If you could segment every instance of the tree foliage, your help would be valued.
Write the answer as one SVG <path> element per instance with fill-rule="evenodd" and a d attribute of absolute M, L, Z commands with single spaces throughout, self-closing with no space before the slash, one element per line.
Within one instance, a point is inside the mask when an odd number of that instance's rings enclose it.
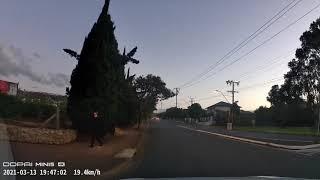
<path fill-rule="evenodd" d="M 314 114 L 316 113 L 317 105 L 319 105 L 320 95 L 319 96 L 320 90 L 320 18 L 311 23 L 309 30 L 305 31 L 300 37 L 301 47 L 296 50 L 295 57 L 293 60 L 288 63 L 289 71 L 284 76 L 285 80 L 284 84 L 280 87 L 277 85 L 273 86 L 270 91 L 267 100 L 271 103 L 274 113 L 279 116 L 286 116 L 283 114 L 287 114 L 287 117 L 281 117 L 279 121 L 283 124 L 292 121 L 303 123 L 309 123 L 315 120 Z M 303 112 L 306 116 L 297 119 Z"/>
<path fill-rule="evenodd" d="M 188 116 L 188 114 L 187 109 L 178 108 L 174 107 L 173 107 L 166 109 L 167 110 L 163 113 L 161 113 L 161 117 L 164 118 L 168 118 L 183 119 Z"/>
<path fill-rule="evenodd" d="M 167 110 L 159 115 L 163 118 L 167 118 L 172 119 L 170 118 L 179 119 L 190 118 L 188 117 L 195 119 L 200 119 L 200 117 L 204 117 L 209 115 L 209 113 L 208 115 L 204 109 L 203 110 L 199 103 L 194 103 L 186 109 L 173 107 L 167 109 Z"/>
<path fill-rule="evenodd" d="M 205 110 L 204 111 L 199 103 L 195 103 L 193 104 L 192 105 L 188 107 L 188 113 L 191 118 L 199 119 L 203 114 L 204 116 Z"/>
<path fill-rule="evenodd" d="M 258 125 L 272 125 L 274 124 L 272 114 L 273 116 L 271 109 L 267 107 L 261 106 L 254 111 L 256 123 Z"/>
<path fill-rule="evenodd" d="M 130 76 L 129 73 L 125 74 L 125 66 L 129 61 L 136 64 L 140 62 L 133 58 L 134 55 L 137 50 L 137 46 L 127 54 L 124 49 L 123 55 L 119 53 L 117 40 L 114 34 L 115 27 L 108 12 L 109 4 L 109 0 L 107 0 L 97 21 L 93 26 L 87 37 L 86 37 L 80 54 L 70 49 L 64 49 L 64 51 L 76 59 L 78 63 L 72 73 L 70 83 L 72 87 L 67 89 L 68 99 L 68 113 L 72 121 L 74 126 L 80 130 L 87 130 L 90 116 L 93 111 L 100 111 L 99 115 L 107 122 L 103 123 L 107 126 L 113 123 L 124 124 L 128 124 L 133 119 L 136 113 L 134 108 L 137 102 L 137 98 L 132 83 L 134 76 Z"/>
<path fill-rule="evenodd" d="M 139 109 L 140 115 L 139 120 L 141 120 L 141 118 L 146 118 L 150 116 L 155 109 L 156 111 L 156 104 L 157 104 L 159 100 L 164 100 L 174 96 L 174 94 L 171 90 L 167 88 L 165 83 L 163 82 L 159 76 L 156 76 L 149 74 L 146 76 L 140 76 L 134 80 L 134 86 L 136 90 L 139 103 Z"/>
<path fill-rule="evenodd" d="M 319 83 L 320 77 L 320 18 L 315 21 L 316 22 L 311 23 L 310 27 L 308 31 L 304 32 L 300 38 L 301 44 L 301 48 L 296 49 L 296 58 L 291 61 L 288 65 L 290 70 L 285 76 L 285 82 L 284 86 L 288 92 L 287 92 L 289 96 L 292 96 L 291 99 L 301 97 L 305 99 L 310 107 L 314 105 L 319 103 L 320 81 Z"/>

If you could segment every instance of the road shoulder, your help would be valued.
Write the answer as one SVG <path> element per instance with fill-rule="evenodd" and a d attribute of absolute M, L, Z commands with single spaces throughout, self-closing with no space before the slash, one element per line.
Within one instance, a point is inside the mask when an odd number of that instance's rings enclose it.
<path fill-rule="evenodd" d="M 99 179 L 120 179 L 120 176 L 122 176 L 130 171 L 131 171 L 138 167 L 138 166 L 141 162 L 143 158 L 144 151 L 144 147 L 147 142 L 149 138 L 148 133 L 150 132 L 149 125 L 147 125 L 142 128 L 139 140 L 134 148 L 136 149 L 134 156 L 130 158 L 125 159 L 124 158 L 122 162 L 107 171 L 103 172 Z"/>
<path fill-rule="evenodd" d="M 212 130 L 210 131 L 191 127 L 184 125 L 176 125 L 179 127 L 194 131 L 198 131 L 199 132 L 217 136 L 229 139 L 240 141 L 244 142 L 257 144 L 262 145 L 279 148 L 291 150 L 301 150 L 315 148 L 320 148 L 320 144 L 316 144 L 300 145 L 291 145 L 281 144 L 263 141 L 258 138 L 246 138 L 238 136 L 228 134 L 219 132 L 215 132 Z"/>

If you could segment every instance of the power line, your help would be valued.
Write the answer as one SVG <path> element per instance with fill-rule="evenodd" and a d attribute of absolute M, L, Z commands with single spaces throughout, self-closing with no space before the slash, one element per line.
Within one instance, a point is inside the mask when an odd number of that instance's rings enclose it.
<path fill-rule="evenodd" d="M 182 99 L 186 105 L 187 104 L 190 102 L 186 101 L 188 100 Z"/>
<path fill-rule="evenodd" d="M 278 61 L 280 62 L 269 64 L 271 65 L 264 67 L 266 68 L 260 68 L 253 71 L 249 73 L 243 74 L 239 76 L 239 79 L 243 80 L 250 79 L 250 77 L 253 77 L 251 76 L 256 74 L 254 73 L 259 73 L 259 75 L 264 73 L 266 72 L 270 72 L 271 68 L 273 70 L 277 68 L 282 67 L 282 65 L 286 65 L 288 63 L 284 61 Z M 255 77 L 257 77 L 256 75 Z"/>
<path fill-rule="evenodd" d="M 242 58 L 247 56 L 257 49 L 265 44 L 287 29 L 296 23 L 307 15 L 309 14 L 320 6 L 320 2 L 319 4 L 310 10 L 302 16 L 293 22 L 288 25 L 272 36 L 264 41 L 254 48 L 240 57 L 231 62 L 222 68 L 206 77 L 205 79 L 202 79 L 202 81 L 207 79 L 211 77 L 219 72 L 223 71 L 223 70 L 237 62 L 242 59 Z M 185 88 L 190 87 L 200 82 L 200 81 L 201 80 L 197 81 L 197 82 L 186 87 L 183 88 Z"/>
<path fill-rule="evenodd" d="M 211 71 L 218 65 L 222 63 L 225 59 L 226 58 L 228 58 L 239 50 L 243 47 L 260 34 L 269 27 L 277 20 L 280 18 L 287 12 L 294 7 L 297 3 L 301 1 L 301 0 L 296 3 L 295 5 L 290 8 L 283 14 L 274 21 L 272 22 L 265 28 L 261 31 L 260 30 L 261 29 L 266 25 L 278 15 L 294 2 L 296 0 L 294 0 L 290 3 L 275 15 L 265 23 L 258 29 L 248 37 L 239 44 L 225 55 L 214 64 L 210 66 L 209 67 L 206 71 L 201 74 L 199 78 L 197 77 L 193 79 L 187 83 L 185 83 L 182 87 L 188 84 L 192 83 L 193 80 L 196 79 L 202 78 L 203 76 Z M 259 33 L 256 32 L 260 31 Z M 253 36 L 255 37 L 252 37 Z"/>
<path fill-rule="evenodd" d="M 261 87 L 267 85 L 271 83 L 277 82 L 284 79 L 283 78 L 282 76 L 274 78 L 273 78 L 269 80 L 265 81 L 267 82 L 258 83 L 251 85 L 240 88 L 237 90 L 246 91 L 248 89 L 250 89 L 255 88 L 259 86 Z M 218 95 L 210 96 L 198 99 L 197 101 L 199 102 L 209 100 L 215 98 L 224 96 L 224 98 L 228 101 L 226 102 L 230 102 L 226 99 L 225 95 L 226 97 L 227 95 L 220 94 Z M 190 103 L 185 100 L 182 101 L 186 101 L 182 104 L 188 104 Z"/>
<path fill-rule="evenodd" d="M 269 80 L 265 81 L 267 82 L 258 83 L 251 85 L 240 88 L 237 90 L 246 91 L 248 89 L 250 89 L 255 88 L 259 86 L 261 87 L 272 83 L 277 82 L 284 79 L 283 78 L 282 76 L 278 76 L 280 77 L 273 78 Z M 217 95 L 201 98 L 197 100 L 199 102 L 212 99 L 213 98 L 215 98 L 223 96 L 228 96 L 227 95 L 222 95 L 224 94 L 220 95 Z M 182 104 L 188 104 L 190 103 L 184 100 L 186 102 Z M 227 97 L 223 97 L 228 101 L 226 102 L 230 102 L 225 98 Z M 237 92 L 239 91 L 234 91 Z"/>
<path fill-rule="evenodd" d="M 182 88 L 189 85 L 194 81 L 201 78 L 208 73 L 213 70 L 216 66 L 220 64 L 226 59 L 233 55 L 233 54 L 237 52 L 243 47 L 246 45 L 256 37 L 263 32 L 290 10 L 294 7 L 300 2 L 303 0 L 300 0 L 295 3 L 295 4 L 288 9 L 287 8 L 293 3 L 296 1 L 294 0 L 286 6 L 277 13 L 270 19 L 259 28 L 253 33 L 244 40 L 230 51 L 221 58 L 214 64 L 213 64 L 207 68 L 204 72 L 198 75 L 189 81 L 180 86 Z M 275 18 L 285 10 L 286 8 L 287 10 L 281 15 L 277 18 Z M 267 26 L 265 26 L 269 23 L 271 23 Z M 271 20 L 276 19 L 273 21 Z"/>
<path fill-rule="evenodd" d="M 195 99 L 196 98 L 190 97 L 189 97 L 191 106 L 193 103 L 194 105 Z"/>
<path fill-rule="evenodd" d="M 239 58 L 237 59 L 225 66 L 221 69 L 220 68 L 219 72 L 230 66 L 244 57 L 250 54 L 255 50 L 271 40 L 278 35 L 296 23 L 307 15 L 320 6 L 320 2 L 319 4 L 310 10 L 302 16 L 282 29 L 278 32 L 272 36 L 261 43 L 250 51 Z"/>
<path fill-rule="evenodd" d="M 222 96 L 220 95 L 215 95 L 213 96 L 212 96 L 201 98 L 197 100 L 198 102 L 210 99 Z"/>
<path fill-rule="evenodd" d="M 241 90 L 243 91 L 244 90 L 253 88 L 257 86 L 261 86 L 276 82 L 284 79 L 282 78 L 284 77 L 276 77 L 278 78 L 273 78 L 273 79 L 266 81 L 268 82 L 259 83 L 252 85 L 246 86 L 238 89 Z"/>
<path fill-rule="evenodd" d="M 223 95 L 212 95 L 214 96 L 210 96 L 197 99 L 197 102 L 199 102 L 212 99 L 213 98 L 221 97 Z M 191 104 L 195 103 L 195 98 L 189 97 L 190 98 L 190 102 L 188 102 L 184 99 L 183 98 L 184 104 L 188 104 L 193 103 Z"/>
<path fill-rule="evenodd" d="M 265 65 L 262 65 L 258 66 L 253 70 L 255 71 L 248 71 L 244 73 L 243 73 L 238 76 L 237 77 L 241 79 L 241 78 L 246 77 L 251 74 L 262 70 L 267 69 L 274 66 L 275 65 L 279 65 L 283 63 L 283 62 L 287 60 L 286 58 L 289 57 L 294 50 L 290 50 L 289 52 L 290 53 L 285 56 L 279 56 L 275 58 L 274 58 L 271 60 L 269 60 L 265 61 L 269 64 Z M 279 61 L 278 61 L 279 59 L 283 59 Z"/>
<path fill-rule="evenodd" d="M 222 92 L 218 90 L 214 90 L 220 93 L 229 104 L 230 102 L 229 101 L 223 93 L 224 92 Z M 231 97 L 233 97 L 232 95 Z"/>
<path fill-rule="evenodd" d="M 253 77 L 253 79 L 259 77 L 257 76 L 253 76 L 254 74 L 252 73 L 259 73 L 259 75 L 269 72 L 270 72 L 271 69 L 274 70 L 285 67 L 287 66 L 287 62 L 278 62 L 280 63 L 276 63 L 271 66 L 267 67 L 263 69 L 258 69 L 255 71 L 254 72 L 242 77 L 239 77 L 239 79 L 243 81 L 244 80 L 252 79 Z M 279 74 L 278 72 L 277 74 Z"/>

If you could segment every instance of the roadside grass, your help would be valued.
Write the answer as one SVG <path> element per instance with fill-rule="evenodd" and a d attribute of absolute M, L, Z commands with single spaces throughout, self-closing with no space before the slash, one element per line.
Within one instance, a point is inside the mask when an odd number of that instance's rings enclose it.
<path fill-rule="evenodd" d="M 259 127 L 259 126 L 254 127 L 246 126 L 239 126 L 234 128 L 236 129 L 234 130 L 245 131 L 259 132 L 272 133 L 285 134 L 296 135 L 313 136 L 317 136 L 317 134 L 316 130 L 309 127 L 289 127 L 283 128 L 279 127 L 263 126 Z"/>

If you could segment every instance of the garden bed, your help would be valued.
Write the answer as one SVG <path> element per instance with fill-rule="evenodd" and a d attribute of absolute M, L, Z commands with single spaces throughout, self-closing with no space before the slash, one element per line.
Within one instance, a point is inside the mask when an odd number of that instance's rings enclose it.
<path fill-rule="evenodd" d="M 77 131 L 70 129 L 59 129 L 59 130 L 43 128 L 31 127 L 25 127 L 19 126 L 0 123 L 0 140 L 14 141 L 19 142 L 31 143 L 48 144 L 64 144 L 72 142 L 76 139 L 77 135 Z"/>

